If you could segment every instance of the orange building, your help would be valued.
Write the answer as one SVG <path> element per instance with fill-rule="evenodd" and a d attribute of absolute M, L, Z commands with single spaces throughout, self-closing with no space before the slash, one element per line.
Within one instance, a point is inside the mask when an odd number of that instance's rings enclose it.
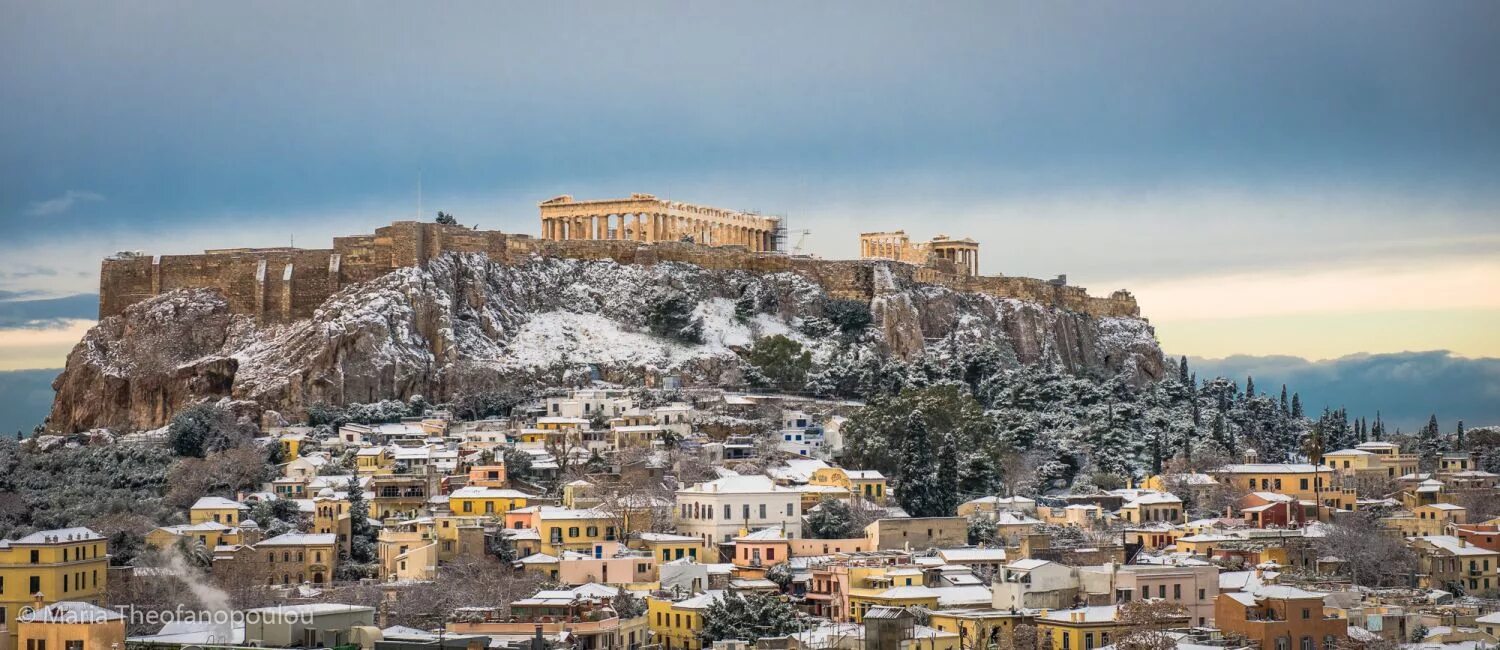
<path fill-rule="evenodd" d="M 1335 616 L 1324 614 L 1323 594 L 1283 585 L 1266 585 L 1250 592 L 1220 593 L 1215 606 L 1215 623 L 1225 634 L 1242 637 L 1263 650 L 1331 650 L 1347 637 L 1348 620 Z"/>

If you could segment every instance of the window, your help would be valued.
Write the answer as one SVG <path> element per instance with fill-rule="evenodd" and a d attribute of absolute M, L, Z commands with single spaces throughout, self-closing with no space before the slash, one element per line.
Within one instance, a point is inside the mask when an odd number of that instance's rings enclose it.
<path fill-rule="evenodd" d="M 1173 584 L 1173 599 L 1180 601 L 1182 598 L 1182 584 Z"/>
<path fill-rule="evenodd" d="M 786 503 L 786 512 L 787 516 L 792 516 L 794 513 L 794 505 L 791 503 Z"/>
<path fill-rule="evenodd" d="M 1206 599 L 1206 593 L 1205 589 L 1198 589 L 1198 600 L 1202 601 Z"/>
<path fill-rule="evenodd" d="M 759 505 L 759 518 L 763 520 L 768 517 L 767 512 L 767 505 L 763 503 Z"/>
<path fill-rule="evenodd" d="M 598 535 L 598 526 L 587 526 L 587 535 L 590 537 L 594 537 Z"/>
<path fill-rule="evenodd" d="M 1304 636 L 1301 640 L 1301 650 L 1315 650 L 1315 645 L 1312 637 L 1308 636 Z"/>
<path fill-rule="evenodd" d="M 1302 608 L 1302 619 L 1306 620 L 1310 619 L 1310 609 L 1306 608 Z M 1304 637 L 1304 644 L 1312 642 L 1310 641 L 1312 640 L 1308 637 Z"/>
<path fill-rule="evenodd" d="M 724 504 L 723 509 L 723 517 L 726 521 L 732 519 L 732 510 L 730 504 Z M 748 517 L 748 511 L 747 514 Z"/>
<path fill-rule="evenodd" d="M 30 563 L 35 564 L 39 563 L 39 550 L 33 548 L 30 552 Z"/>
<path fill-rule="evenodd" d="M 1308 483 L 1309 483 L 1308 479 L 1304 478 L 1300 480 L 1300 489 L 1307 490 L 1309 486 Z M 1346 468 L 1347 466 L 1347 460 L 1346 462 Z"/>
<path fill-rule="evenodd" d="M 1091 632 L 1084 634 L 1085 650 L 1092 650 L 1094 647 L 1094 634 Z"/>
<path fill-rule="evenodd" d="M 1276 650 L 1290 650 L 1290 638 L 1285 636 L 1276 638 Z"/>
<path fill-rule="evenodd" d="M 568 527 L 568 538 L 575 538 L 579 536 L 580 527 Z"/>
<path fill-rule="evenodd" d="M 749 504 L 742 504 L 742 519 L 748 520 L 751 515 L 751 510 Z"/>
<path fill-rule="evenodd" d="M 467 513 L 472 511 L 472 502 L 468 501 L 463 501 L 463 511 Z"/>
<path fill-rule="evenodd" d="M 41 592 L 41 580 L 40 576 L 29 576 L 29 587 L 28 594 L 33 594 Z"/>
<path fill-rule="evenodd" d="M 1164 599 L 1166 598 L 1166 584 L 1162 584 L 1158 586 L 1158 597 Z"/>

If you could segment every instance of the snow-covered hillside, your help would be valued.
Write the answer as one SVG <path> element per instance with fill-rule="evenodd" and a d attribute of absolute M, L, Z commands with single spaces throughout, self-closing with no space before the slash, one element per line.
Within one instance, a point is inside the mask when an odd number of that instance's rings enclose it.
<path fill-rule="evenodd" d="M 368 402 L 420 394 L 438 402 L 462 391 L 507 386 L 574 384 L 596 377 L 629 385 L 676 377 L 686 384 L 740 385 L 746 382 L 743 352 L 758 338 L 783 334 L 811 350 L 816 372 L 873 355 L 914 362 L 930 344 L 998 346 L 1019 363 L 1033 363 L 1050 358 L 1073 372 L 1102 375 L 1124 372 L 1142 382 L 1162 375 L 1162 358 L 1149 323 L 1133 318 L 1098 318 L 1024 302 L 924 285 L 899 286 L 887 273 L 870 307 L 874 324 L 860 336 L 838 336 L 823 318 L 831 299 L 817 283 L 796 273 L 757 274 L 672 263 L 641 266 L 602 261 L 537 257 L 513 266 L 495 263 L 478 254 L 448 254 L 422 267 L 405 268 L 334 294 L 308 319 L 278 326 L 257 325 L 251 317 L 231 314 L 225 299 L 207 289 L 169 292 L 131 307 L 125 316 L 102 320 L 73 351 L 59 379 L 49 429 L 65 431 L 102 427 L 137 429 L 159 427 L 180 407 L 206 397 L 229 397 L 294 416 L 313 403 Z M 685 296 L 702 327 L 701 344 L 654 335 L 646 322 L 654 306 L 668 295 Z"/>

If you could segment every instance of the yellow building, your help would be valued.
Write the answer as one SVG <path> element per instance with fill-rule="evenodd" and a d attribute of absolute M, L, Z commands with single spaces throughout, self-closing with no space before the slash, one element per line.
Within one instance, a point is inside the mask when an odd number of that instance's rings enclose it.
<path fill-rule="evenodd" d="M 704 556 L 705 548 L 703 540 L 699 537 L 660 533 L 639 533 L 632 541 L 634 547 L 646 551 L 661 563 L 687 558 L 697 561 Z"/>
<path fill-rule="evenodd" d="M 712 591 L 676 602 L 648 596 L 647 603 L 648 607 L 647 614 L 648 624 L 655 639 L 666 650 L 701 650 L 703 646 L 699 634 L 702 628 L 702 615 L 709 605 L 723 597 L 723 591 Z"/>
<path fill-rule="evenodd" d="M 24 607 L 36 608 L 38 601 L 34 594 L 42 594 L 41 605 L 64 601 L 97 602 L 104 592 L 107 584 L 108 562 L 106 539 L 87 528 L 70 528 L 37 532 L 14 541 L 0 541 L 0 622 L 8 632 L 4 645 L 14 649 L 18 631 L 16 618 Z"/>
<path fill-rule="evenodd" d="M 918 585 L 916 586 L 892 587 L 887 589 L 849 589 L 850 618 L 855 622 L 863 622 L 864 616 L 874 607 L 918 607 L 926 609 L 936 609 L 938 605 L 938 594 L 928 587 Z"/>
<path fill-rule="evenodd" d="M 245 512 L 249 510 L 247 506 L 231 499 L 219 497 L 202 497 L 191 506 L 189 513 L 189 523 L 196 524 L 210 521 L 228 526 L 236 526 L 241 522 Z"/>
<path fill-rule="evenodd" d="M 1399 531 L 1405 537 L 1444 535 L 1450 523 L 1457 525 L 1466 523 L 1467 509 L 1456 504 L 1439 502 L 1418 506 L 1410 510 L 1396 513 L 1381 520 L 1382 524 Z"/>
<path fill-rule="evenodd" d="M 388 474 L 394 471 L 394 458 L 386 447 L 363 447 L 356 452 L 355 460 L 356 472 L 362 475 Z"/>
<path fill-rule="evenodd" d="M 1045 611 L 1035 618 L 1040 648 L 1044 650 L 1090 650 L 1114 643 L 1125 628 L 1116 621 L 1117 605 L 1084 607 L 1066 610 Z M 1166 627 L 1185 625 L 1189 618 L 1184 615 Z"/>
<path fill-rule="evenodd" d="M 1119 517 L 1130 524 L 1148 524 L 1162 522 L 1173 524 L 1182 523 L 1184 514 L 1183 502 L 1175 495 L 1163 492 L 1142 492 L 1136 498 L 1125 503 L 1118 511 Z"/>
<path fill-rule="evenodd" d="M 929 613 L 928 626 L 941 632 L 955 632 L 963 639 L 965 647 L 982 648 L 998 645 L 1002 647 L 1006 646 L 1006 640 L 1011 639 L 1016 626 L 1023 623 L 1030 624 L 1033 616 L 1021 610 L 1014 611 L 986 608 L 954 609 L 933 611 Z"/>
<path fill-rule="evenodd" d="M 100 650 L 121 649 L 125 648 L 125 623 L 123 614 L 85 602 L 75 601 L 63 601 L 38 608 L 18 618 L 16 649 L 39 650 Z"/>
<path fill-rule="evenodd" d="M 299 457 L 305 439 L 305 435 L 292 433 L 280 436 L 279 443 L 282 448 L 282 458 L 289 459 L 294 459 Z"/>
<path fill-rule="evenodd" d="M 564 550 L 591 551 L 596 542 L 617 541 L 616 519 L 608 513 L 598 510 L 576 510 L 549 508 L 543 507 L 536 514 L 537 528 L 542 538 L 542 552 L 548 555 L 559 556 Z"/>
<path fill-rule="evenodd" d="M 400 580 L 432 580 L 438 566 L 459 557 L 481 558 L 485 555 L 483 517 L 437 517 L 409 520 L 385 526 L 380 530 L 377 542 L 377 555 L 382 578 Z"/>
<path fill-rule="evenodd" d="M 503 517 L 506 512 L 526 507 L 533 496 L 516 490 L 477 486 L 468 486 L 452 492 L 449 496 L 449 509 L 453 514 L 461 516 L 476 516 Z"/>
<path fill-rule="evenodd" d="M 205 549 L 212 551 L 216 546 L 235 545 L 243 543 L 242 529 L 210 521 L 200 523 L 160 527 L 145 535 L 145 541 L 156 548 L 163 549 L 171 547 L 184 539 L 191 539 L 202 545 Z"/>
<path fill-rule="evenodd" d="M 886 479 L 880 472 L 872 470 L 848 470 L 837 467 L 824 467 L 815 471 L 809 480 L 809 484 L 833 486 L 845 489 L 852 495 L 857 494 L 870 501 L 881 503 L 885 501 L 887 485 Z"/>
<path fill-rule="evenodd" d="M 1315 500 L 1322 496 L 1322 492 L 1329 490 L 1334 469 L 1326 466 L 1303 463 L 1246 463 L 1228 465 L 1210 473 L 1231 489 L 1241 489 L 1247 492 L 1264 491 L 1293 496 L 1300 500 Z"/>
<path fill-rule="evenodd" d="M 339 552 L 347 556 L 351 552 L 352 542 L 352 520 L 350 515 L 351 505 L 346 491 L 337 491 L 331 488 L 323 488 L 313 500 L 314 515 L 313 515 L 311 533 L 332 534 L 336 536 Z"/>
<path fill-rule="evenodd" d="M 1338 450 L 1323 454 L 1322 460 L 1325 465 L 1341 474 L 1356 477 L 1383 476 L 1387 478 L 1393 478 L 1417 472 L 1419 458 L 1418 454 L 1401 454 L 1397 444 L 1386 442 L 1372 441 L 1359 444 L 1355 448 Z"/>

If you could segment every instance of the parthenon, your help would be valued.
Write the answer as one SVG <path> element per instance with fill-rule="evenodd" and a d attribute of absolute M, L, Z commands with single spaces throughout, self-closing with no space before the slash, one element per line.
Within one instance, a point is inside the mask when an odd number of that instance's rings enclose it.
<path fill-rule="evenodd" d="M 653 195 L 636 193 L 627 198 L 577 201 L 567 194 L 539 203 L 543 240 L 630 240 L 643 242 L 688 241 L 711 246 L 742 246 L 753 252 L 776 251 L 776 231 L 780 224 L 780 218 L 660 199 Z"/>
<path fill-rule="evenodd" d="M 860 237 L 861 259 L 888 259 L 920 265 L 927 265 L 934 258 L 951 262 L 956 272 L 973 276 L 978 275 L 978 243 L 970 238 L 952 239 L 945 235 L 938 235 L 928 242 L 912 243 L 904 231 L 862 233 Z"/>

